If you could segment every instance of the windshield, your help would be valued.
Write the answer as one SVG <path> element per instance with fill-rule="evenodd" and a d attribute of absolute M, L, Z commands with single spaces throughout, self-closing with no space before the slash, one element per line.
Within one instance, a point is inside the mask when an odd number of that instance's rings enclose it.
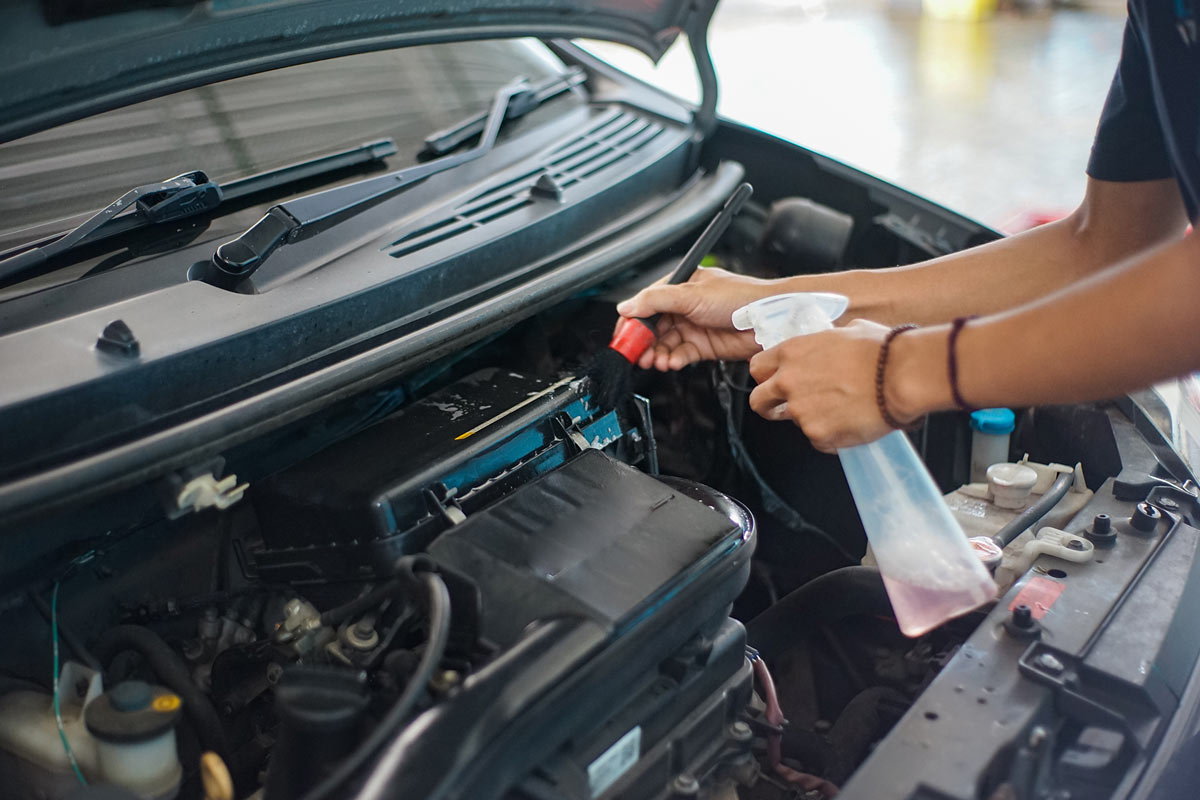
<path fill-rule="evenodd" d="M 534 81 L 563 72 L 564 66 L 538 42 L 509 40 L 438 44 L 349 56 L 235 79 L 136 104 L 0 145 L 0 251 L 72 227 L 135 185 L 158 181 L 199 168 L 219 183 L 386 137 L 398 144 L 397 166 L 414 160 L 425 136 L 486 108 L 496 90 L 519 75 Z"/>

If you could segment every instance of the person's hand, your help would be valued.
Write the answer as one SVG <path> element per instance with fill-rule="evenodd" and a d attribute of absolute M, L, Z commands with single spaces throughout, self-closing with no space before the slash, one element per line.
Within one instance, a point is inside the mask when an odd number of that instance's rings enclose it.
<path fill-rule="evenodd" d="M 625 317 L 641 318 L 661 313 L 656 344 L 644 353 L 637 365 L 645 369 L 654 367 L 661 371 L 676 370 L 702 360 L 746 360 L 761 350 L 750 331 L 737 331 L 730 321 L 733 311 L 751 302 L 782 291 L 778 282 L 733 274 L 720 268 L 699 268 L 687 283 L 667 286 L 664 279 L 616 306 L 618 313 Z"/>
<path fill-rule="evenodd" d="M 872 322 L 856 320 L 842 328 L 792 338 L 750 359 L 750 374 L 759 385 L 750 393 L 749 404 L 756 413 L 769 420 L 790 419 L 803 430 L 816 449 L 827 452 L 875 440 L 893 430 L 882 418 L 877 405 L 875 386 L 875 372 L 880 349 L 889 328 Z M 901 422 L 910 422 L 918 416 L 904 417 L 901 410 L 889 401 L 889 412 Z M 898 337 L 893 343 L 887 374 L 890 383 L 895 365 L 892 356 L 904 337 Z"/>

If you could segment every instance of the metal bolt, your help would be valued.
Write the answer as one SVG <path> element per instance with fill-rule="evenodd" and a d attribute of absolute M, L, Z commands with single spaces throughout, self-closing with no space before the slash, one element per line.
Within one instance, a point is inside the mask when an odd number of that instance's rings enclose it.
<path fill-rule="evenodd" d="M 737 721 L 729 726 L 728 733 L 733 740 L 739 742 L 749 741 L 753 735 L 752 731 L 749 725 L 742 721 Z"/>
<path fill-rule="evenodd" d="M 1086 549 L 1082 541 L 1078 539 L 1071 539 L 1066 543 L 1066 547 L 1071 550 L 1078 551 L 1082 551 Z"/>
<path fill-rule="evenodd" d="M 266 667 L 266 676 L 268 683 L 273 685 L 278 683 L 284 672 L 282 665 L 272 662 Z"/>
<path fill-rule="evenodd" d="M 699 794 L 699 785 L 697 781 L 691 774 L 685 773 L 681 773 L 673 780 L 671 788 L 674 794 L 687 796 Z"/>
<path fill-rule="evenodd" d="M 1061 673 L 1065 669 L 1065 665 L 1051 653 L 1043 653 L 1037 658 L 1035 663 L 1043 669 L 1050 673 L 1057 674 Z"/>
<path fill-rule="evenodd" d="M 444 670 L 434 674 L 430 681 L 430 687 L 434 692 L 443 693 L 447 692 L 456 686 L 459 682 L 460 677 L 458 672 L 454 670 Z"/>
<path fill-rule="evenodd" d="M 1157 501 L 1160 506 L 1169 510 L 1174 510 L 1178 508 L 1178 504 L 1172 497 L 1159 497 Z"/>

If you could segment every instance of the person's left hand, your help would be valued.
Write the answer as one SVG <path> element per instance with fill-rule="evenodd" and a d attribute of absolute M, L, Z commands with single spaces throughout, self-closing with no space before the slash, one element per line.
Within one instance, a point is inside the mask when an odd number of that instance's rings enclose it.
<path fill-rule="evenodd" d="M 800 427 L 818 450 L 831 453 L 838 449 L 872 441 L 890 432 L 892 428 L 882 418 L 876 402 L 875 373 L 881 345 L 889 328 L 872 322 L 856 320 L 842 328 L 791 338 L 775 347 L 757 354 L 750 361 L 750 374 L 759 385 L 750 393 L 749 404 L 754 411 L 768 420 L 790 419 Z"/>

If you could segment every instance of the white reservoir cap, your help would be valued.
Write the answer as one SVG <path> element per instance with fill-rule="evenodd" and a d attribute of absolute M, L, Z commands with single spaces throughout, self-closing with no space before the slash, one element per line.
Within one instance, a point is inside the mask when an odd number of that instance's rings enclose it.
<path fill-rule="evenodd" d="M 987 469 L 986 476 L 994 504 L 999 507 L 1013 509 L 1022 507 L 1026 502 L 1038 480 L 1038 473 L 1031 468 L 1023 465 L 1010 463 L 997 463 Z"/>

